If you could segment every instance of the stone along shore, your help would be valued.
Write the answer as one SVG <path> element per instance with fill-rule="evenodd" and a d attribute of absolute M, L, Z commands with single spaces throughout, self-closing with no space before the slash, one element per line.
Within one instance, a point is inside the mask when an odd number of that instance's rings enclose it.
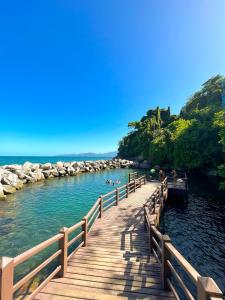
<path fill-rule="evenodd" d="M 14 193 L 19 189 L 23 188 L 24 184 L 28 183 L 32 183 L 50 178 L 59 177 L 70 176 L 74 176 L 81 173 L 88 172 L 95 172 L 103 170 L 107 170 L 117 168 L 128 168 L 133 166 L 133 162 L 128 160 L 120 159 L 114 159 L 112 160 L 86 161 L 79 162 L 67 162 L 47 163 L 43 164 L 26 162 L 22 165 L 15 164 L 11 165 L 0 166 L 0 200 L 6 199 L 6 195 Z"/>

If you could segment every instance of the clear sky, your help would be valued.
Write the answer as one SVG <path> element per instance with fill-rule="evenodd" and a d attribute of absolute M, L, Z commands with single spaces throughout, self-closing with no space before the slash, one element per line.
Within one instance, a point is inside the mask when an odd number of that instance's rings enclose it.
<path fill-rule="evenodd" d="M 171 106 L 172 113 L 177 113 L 190 95 L 199 88 L 202 83 L 212 76 L 219 74 L 225 75 L 225 0 L 112 0 L 42 0 L 36 1 L 26 0 L 9 0 L 1 2 L 0 18 L 0 154 L 39 154 L 44 155 L 95 151 L 96 152 L 105 152 L 117 149 L 118 140 L 128 132 L 127 123 L 140 118 L 150 108 Z"/>

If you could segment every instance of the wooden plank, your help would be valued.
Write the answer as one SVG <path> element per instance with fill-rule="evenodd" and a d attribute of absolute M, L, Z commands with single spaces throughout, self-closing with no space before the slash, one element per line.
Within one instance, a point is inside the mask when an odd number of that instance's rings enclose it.
<path fill-rule="evenodd" d="M 96 283 L 96 286 L 92 285 L 87 286 L 85 282 L 79 282 L 79 284 L 71 284 L 64 278 L 60 279 L 54 279 L 49 285 L 49 287 L 46 287 L 43 292 L 49 292 L 50 286 L 52 289 L 52 293 L 57 293 L 57 289 L 75 290 L 79 289 L 87 291 L 91 294 L 94 292 L 98 292 L 115 295 L 130 297 L 147 297 L 149 298 L 150 295 L 152 300 L 152 296 L 155 296 L 157 300 L 161 298 L 169 300 L 170 298 L 174 299 L 174 297 L 171 292 L 167 292 L 159 290 L 152 289 L 148 289 L 148 293 L 147 291 L 143 289 L 139 290 L 139 289 L 132 291 L 115 290 L 116 286 L 115 285 L 111 286 L 105 286 L 101 287 L 101 285 Z M 74 283 L 76 282 L 74 279 Z"/>
<path fill-rule="evenodd" d="M 97 282 L 114 284 L 123 286 L 130 286 L 138 288 L 144 288 L 142 287 L 149 288 L 162 289 L 161 284 L 160 282 L 146 282 L 142 280 L 143 281 L 135 281 L 131 276 L 130 279 L 125 279 L 124 277 L 118 278 L 109 277 L 97 276 L 94 274 L 90 275 L 86 274 L 75 274 L 67 273 L 67 274 L 65 277 L 65 278 L 81 280 L 86 281 L 88 286 L 88 282 L 91 281 Z"/>
<path fill-rule="evenodd" d="M 72 264 L 80 263 L 96 265 L 114 267 L 124 269 L 133 268 L 131 269 L 142 270 L 146 270 L 159 272 L 160 270 L 159 266 L 151 266 L 150 264 L 142 263 L 137 263 L 129 262 L 125 263 L 117 262 L 108 262 L 100 260 L 96 260 L 84 258 L 84 259 L 79 258 L 68 261 Z"/>
<path fill-rule="evenodd" d="M 93 292 L 90 295 L 90 293 L 86 291 L 82 291 L 79 289 L 78 288 L 75 292 L 73 289 L 72 293 L 70 290 L 65 291 L 61 291 L 57 289 L 56 293 L 59 293 L 59 295 L 55 294 L 50 294 L 41 292 L 41 293 L 36 296 L 35 300 L 82 300 L 80 299 L 89 300 L 129 300 L 132 298 L 118 296 L 112 295 L 103 294 L 98 292 L 99 293 Z M 65 295 L 60 295 L 60 293 L 62 293 Z"/>
<path fill-rule="evenodd" d="M 121 272 L 112 272 L 108 270 L 98 270 L 83 268 L 73 268 L 71 273 L 71 269 L 68 271 L 66 276 L 69 277 L 75 275 L 80 275 L 96 277 L 100 277 L 111 279 L 123 280 L 135 282 L 139 282 L 143 284 L 154 283 L 161 284 L 161 280 L 160 276 L 150 277 L 146 275 L 147 276 L 141 276 L 133 274 L 125 274 Z"/>
<path fill-rule="evenodd" d="M 83 268 L 94 269 L 103 270 L 107 270 L 117 272 L 115 271 L 126 273 L 126 274 L 129 273 L 129 275 L 132 271 L 132 274 L 155 276 L 159 276 L 159 272 L 142 269 L 139 270 L 132 267 L 128 267 L 125 269 L 120 267 L 116 267 L 101 265 L 86 263 L 81 262 L 79 263 L 73 263 L 69 261 L 68 264 L 68 271 L 69 269 L 70 271 L 69 267 L 74 268 L 74 267 L 79 268 L 77 267 Z"/>

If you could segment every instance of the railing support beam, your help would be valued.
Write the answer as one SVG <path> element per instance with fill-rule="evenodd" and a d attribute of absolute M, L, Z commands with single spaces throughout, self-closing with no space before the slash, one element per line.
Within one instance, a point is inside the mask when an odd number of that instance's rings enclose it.
<path fill-rule="evenodd" d="M 167 283 L 167 278 L 170 279 L 171 279 L 171 271 L 167 263 L 167 260 L 170 260 L 171 256 L 171 255 L 166 246 L 167 243 L 171 243 L 171 240 L 168 235 L 163 235 L 162 238 L 162 262 L 161 275 L 163 287 L 166 291 L 167 289 L 168 291 L 169 287 Z"/>
<path fill-rule="evenodd" d="M 13 258 L 7 257 L 2 257 L 2 259 L 0 265 L 0 299 L 3 300 L 13 300 L 13 283 L 14 271 L 14 267 Z"/>
<path fill-rule="evenodd" d="M 99 218 L 102 218 L 103 214 L 103 200 L 102 196 L 100 196 L 99 209 Z"/>
<path fill-rule="evenodd" d="M 210 298 L 208 297 L 214 297 L 218 300 L 222 300 L 223 298 L 223 294 L 213 279 L 209 277 L 205 277 L 199 276 L 197 282 L 197 296 L 198 300 L 206 300 Z"/>
<path fill-rule="evenodd" d="M 116 194 L 116 206 L 118 206 L 119 202 L 119 191 L 117 187 L 115 192 Z"/>
<path fill-rule="evenodd" d="M 87 245 L 87 241 L 88 227 L 87 229 L 88 224 L 87 223 L 88 221 L 86 217 L 83 218 L 84 224 L 82 226 L 82 230 L 84 231 L 83 238 L 83 243 L 84 241 L 83 247 L 86 247 Z"/>
<path fill-rule="evenodd" d="M 61 270 L 59 272 L 59 277 L 64 277 L 67 271 L 67 266 L 68 248 L 68 228 L 64 227 L 58 232 L 63 234 L 63 238 L 59 240 L 59 247 L 62 251 L 59 258 L 61 267 Z"/>

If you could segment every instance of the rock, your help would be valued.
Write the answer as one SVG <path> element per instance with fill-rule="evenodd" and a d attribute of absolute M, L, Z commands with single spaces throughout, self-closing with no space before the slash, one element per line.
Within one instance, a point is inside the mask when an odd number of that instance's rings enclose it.
<path fill-rule="evenodd" d="M 17 174 L 11 173 L 5 173 L 7 174 L 3 174 L 1 181 L 2 184 L 15 186 L 16 185 L 18 181 L 18 177 Z"/>
<path fill-rule="evenodd" d="M 33 163 L 35 164 L 32 164 L 31 169 L 31 171 L 35 171 L 39 170 L 40 166 L 41 165 L 37 163 Z"/>
<path fill-rule="evenodd" d="M 42 169 L 45 170 L 50 170 L 52 168 L 52 164 L 50 163 L 46 163 L 42 165 Z"/>
<path fill-rule="evenodd" d="M 71 166 L 67 168 L 67 171 L 69 175 L 74 175 L 75 171 L 75 169 Z"/>
<path fill-rule="evenodd" d="M 63 168 L 64 166 L 63 162 L 60 161 L 56 163 L 56 167 L 59 168 Z"/>
<path fill-rule="evenodd" d="M 52 176 L 51 171 L 52 170 L 43 170 L 42 172 L 45 178 L 49 178 L 50 176 L 51 174 Z"/>
<path fill-rule="evenodd" d="M 17 164 L 13 164 L 15 165 L 8 165 L 4 167 L 6 169 L 12 172 L 16 172 L 18 170 L 22 170 L 22 166 Z"/>
<path fill-rule="evenodd" d="M 40 181 L 45 179 L 45 177 L 43 173 L 41 172 L 43 171 L 38 170 L 34 172 L 33 175 L 36 181 Z"/>
<path fill-rule="evenodd" d="M 32 165 L 33 164 L 29 162 L 25 162 L 22 167 L 25 172 L 27 172 L 31 171 Z"/>
<path fill-rule="evenodd" d="M 67 168 L 71 166 L 71 163 L 67 162 L 65 162 L 64 165 L 65 168 Z"/>
<path fill-rule="evenodd" d="M 2 184 L 0 184 L 0 200 L 5 200 L 6 199 L 6 195 L 5 197 L 4 192 Z"/>
<path fill-rule="evenodd" d="M 55 177 L 59 177 L 59 174 L 56 168 L 55 168 L 51 170 L 51 174 Z"/>
<path fill-rule="evenodd" d="M 65 176 L 66 174 L 67 173 L 65 168 L 61 168 L 59 169 L 58 170 L 59 176 Z"/>
<path fill-rule="evenodd" d="M 5 195 L 11 194 L 16 192 L 16 188 L 10 185 L 2 185 L 3 190 Z"/>
<path fill-rule="evenodd" d="M 16 170 L 15 175 L 16 173 L 18 177 L 21 181 L 22 180 L 26 178 L 26 175 L 24 171 L 22 170 Z"/>
<path fill-rule="evenodd" d="M 73 162 L 72 161 L 71 166 L 75 168 L 78 167 L 79 167 L 79 166 L 78 162 Z"/>

